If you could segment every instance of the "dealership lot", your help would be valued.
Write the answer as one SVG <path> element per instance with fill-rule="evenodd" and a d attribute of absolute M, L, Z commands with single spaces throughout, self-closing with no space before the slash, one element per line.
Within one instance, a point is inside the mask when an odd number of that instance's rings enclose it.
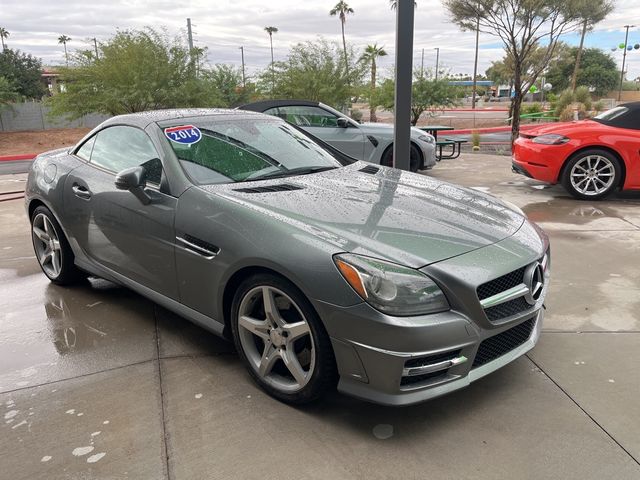
<path fill-rule="evenodd" d="M 640 479 L 640 372 L 637 368 L 640 358 L 640 193 L 626 194 L 595 203 L 574 201 L 562 190 L 510 173 L 510 158 L 467 153 L 459 159 L 440 163 L 428 175 L 488 192 L 518 205 L 547 231 L 552 241 L 552 281 L 543 336 L 530 354 L 462 391 L 417 406 L 396 409 L 367 404 L 334 393 L 321 403 L 303 408 L 291 408 L 268 397 L 252 383 L 235 354 L 232 346 L 131 292 L 99 280 L 73 288 L 54 287 L 41 273 L 33 254 L 23 202 L 19 199 L 0 202 L 0 432 L 0 478 L 130 478 L 134 479 L 251 478 L 457 478 L 617 478 Z M 21 190 L 25 174 L 0 176 L 0 193 Z"/>

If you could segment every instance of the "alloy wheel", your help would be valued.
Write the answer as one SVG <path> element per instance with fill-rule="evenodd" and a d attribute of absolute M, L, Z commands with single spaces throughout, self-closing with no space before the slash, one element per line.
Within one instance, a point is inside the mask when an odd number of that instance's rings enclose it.
<path fill-rule="evenodd" d="M 50 219 L 43 213 L 39 213 L 34 218 L 32 224 L 32 234 L 36 255 L 39 262 L 46 274 L 51 278 L 56 278 L 60 275 L 62 268 L 62 252 L 59 237 Z"/>
<path fill-rule="evenodd" d="M 603 193 L 611 188 L 615 180 L 615 167 L 611 160 L 601 155 L 588 155 L 577 161 L 573 166 L 570 173 L 570 181 L 573 188 L 582 195 L 589 196 L 595 196 Z"/>
<path fill-rule="evenodd" d="M 270 286 L 259 286 L 248 291 L 242 299 L 238 311 L 238 330 L 241 347 L 248 360 L 251 367 L 260 378 L 273 387 L 283 392 L 292 393 L 303 389 L 311 379 L 315 366 L 315 347 L 312 333 L 308 322 L 298 305 L 285 292 Z"/>

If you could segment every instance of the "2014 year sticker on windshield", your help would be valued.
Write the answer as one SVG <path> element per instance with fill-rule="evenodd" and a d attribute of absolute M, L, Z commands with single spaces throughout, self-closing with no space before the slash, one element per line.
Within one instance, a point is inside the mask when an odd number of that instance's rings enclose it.
<path fill-rule="evenodd" d="M 197 143 L 202 137 L 200 130 L 196 127 L 192 125 L 183 125 L 179 126 L 164 128 L 164 134 L 169 140 L 173 142 L 187 145 Z"/>

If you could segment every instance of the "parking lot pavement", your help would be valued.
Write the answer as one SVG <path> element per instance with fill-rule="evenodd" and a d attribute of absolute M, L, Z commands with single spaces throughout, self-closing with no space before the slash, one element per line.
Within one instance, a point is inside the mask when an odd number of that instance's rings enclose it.
<path fill-rule="evenodd" d="M 22 200 L 0 201 L 0 479 L 108 478 L 113 479 L 250 479 L 254 478 L 417 479 L 570 479 L 640 479 L 640 370 L 640 270 L 636 267 L 640 252 L 640 194 L 627 194 L 602 202 L 577 202 L 557 187 L 549 187 L 509 172 L 509 157 L 470 154 L 438 164 L 428 175 L 488 192 L 515 203 L 548 231 L 552 242 L 552 282 L 545 326 L 539 345 L 529 354 L 462 391 L 409 408 L 388 408 L 365 403 L 333 393 L 320 403 L 296 409 L 272 400 L 253 385 L 229 344 L 135 294 L 99 279 L 70 289 L 50 285 L 40 271 L 32 251 Z M 20 182 L 20 175 L 0 178 L 0 194 Z"/>

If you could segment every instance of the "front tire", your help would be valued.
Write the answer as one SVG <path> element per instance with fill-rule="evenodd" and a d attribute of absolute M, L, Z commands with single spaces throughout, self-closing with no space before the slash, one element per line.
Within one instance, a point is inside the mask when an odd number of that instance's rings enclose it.
<path fill-rule="evenodd" d="M 422 155 L 419 149 L 415 144 L 411 143 L 410 148 L 410 171 L 416 173 L 422 166 Z M 381 160 L 381 165 L 389 167 L 393 167 L 393 145 L 390 145 L 383 153 Z"/>
<path fill-rule="evenodd" d="M 337 377 L 334 357 L 329 338 L 315 311 L 302 292 L 289 282 L 277 276 L 269 274 L 258 274 L 248 278 L 240 285 L 234 297 L 231 312 L 231 329 L 236 348 L 249 373 L 260 387 L 273 397 L 290 404 L 305 404 L 317 399 L 328 390 L 334 388 Z"/>
<path fill-rule="evenodd" d="M 49 209 L 44 206 L 39 206 L 33 212 L 31 218 L 31 225 L 32 241 L 36 257 L 43 272 L 51 282 L 60 285 L 68 285 L 81 280 L 86 276 L 74 265 L 74 255 L 63 231 L 56 219 Z"/>
<path fill-rule="evenodd" d="M 568 160 L 563 172 L 562 183 L 566 190 L 574 197 L 583 200 L 601 200 L 610 194 L 619 186 L 622 175 L 620 163 L 616 156 L 606 150 L 596 149 L 591 149 L 580 152 Z"/>

